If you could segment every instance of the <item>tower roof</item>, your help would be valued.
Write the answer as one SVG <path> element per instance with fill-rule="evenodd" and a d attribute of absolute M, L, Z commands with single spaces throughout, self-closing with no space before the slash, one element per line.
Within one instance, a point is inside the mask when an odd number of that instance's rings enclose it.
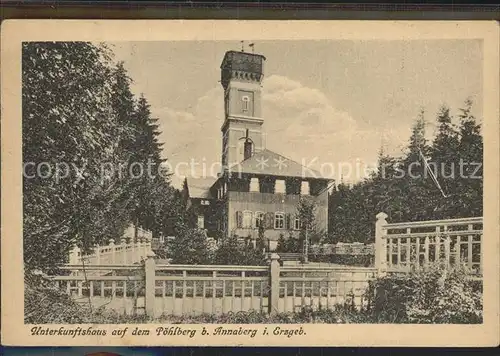
<path fill-rule="evenodd" d="M 260 54 L 244 52 L 240 51 L 231 51 L 226 52 L 223 60 L 221 64 L 221 69 L 229 68 L 233 70 L 240 70 L 254 72 L 258 73 L 262 73 L 262 67 L 263 63 L 266 59 L 266 57 Z"/>
<path fill-rule="evenodd" d="M 234 51 L 227 51 L 221 64 L 221 83 L 225 88 L 231 78 L 237 78 L 261 82 L 263 75 L 263 64 L 266 59 L 263 55 L 259 54 Z"/>

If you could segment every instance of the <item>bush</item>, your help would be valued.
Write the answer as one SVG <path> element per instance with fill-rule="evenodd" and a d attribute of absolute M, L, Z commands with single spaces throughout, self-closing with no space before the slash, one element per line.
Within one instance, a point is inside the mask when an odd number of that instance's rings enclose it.
<path fill-rule="evenodd" d="M 209 263 L 211 259 L 207 238 L 205 234 L 202 230 L 191 228 L 180 223 L 177 228 L 175 239 L 169 240 L 166 245 L 167 253 L 170 252 L 169 258 L 171 258 L 173 264 L 191 264 L 196 265 Z"/>
<path fill-rule="evenodd" d="M 369 267 L 374 265 L 374 255 L 339 255 L 341 254 L 321 255 L 322 254 L 315 255 L 314 254 L 309 257 L 310 262 L 322 262 L 342 265 L 351 266 L 365 267 Z"/>
<path fill-rule="evenodd" d="M 47 279 L 40 276 L 27 275 L 25 278 L 25 287 L 24 320 L 25 324 L 83 324 L 87 323 L 96 324 L 144 323 L 151 320 L 144 315 L 127 315 L 118 313 L 114 311 L 107 311 L 102 308 L 98 309 L 93 309 L 86 303 L 77 303 L 68 295 L 60 289 L 52 287 Z"/>
<path fill-rule="evenodd" d="M 265 265 L 266 263 L 262 250 L 255 249 L 251 244 L 241 244 L 235 236 L 224 239 L 215 252 L 214 259 L 214 263 L 220 265 L 241 265 L 252 266 Z"/>
<path fill-rule="evenodd" d="M 209 314 L 205 314 L 193 316 L 180 316 L 164 315 L 157 321 L 175 324 L 198 324 L 202 323 L 223 324 L 291 324 L 314 323 L 342 323 L 346 324 L 351 323 L 371 323 L 371 316 L 365 311 L 361 311 L 355 310 L 347 306 L 339 305 L 333 309 L 313 310 L 306 307 L 296 313 L 279 313 L 272 315 L 254 310 L 234 313 L 231 312 L 218 315 Z"/>
<path fill-rule="evenodd" d="M 432 265 L 425 269 L 402 275 L 390 275 L 377 279 L 373 285 L 376 295 L 373 313 L 377 318 L 377 322 L 404 323 L 436 323 L 459 324 L 473 324 L 482 323 L 482 284 L 470 280 L 464 268 L 456 268 L 448 270 L 438 263 Z"/>

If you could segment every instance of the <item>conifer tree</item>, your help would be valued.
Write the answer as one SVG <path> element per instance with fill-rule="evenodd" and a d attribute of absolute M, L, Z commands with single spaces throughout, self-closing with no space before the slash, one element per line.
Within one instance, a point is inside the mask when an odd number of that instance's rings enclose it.
<path fill-rule="evenodd" d="M 459 130 L 460 140 L 458 146 L 458 150 L 461 162 L 458 163 L 463 167 L 459 169 L 459 183 L 457 188 L 460 193 L 460 199 L 456 201 L 456 210 L 455 215 L 458 217 L 482 216 L 483 212 L 483 139 L 481 133 L 481 126 L 472 113 L 472 108 L 473 104 L 472 100 L 467 99 L 464 108 L 459 109 L 461 112 L 459 116 L 460 121 Z"/>
<path fill-rule="evenodd" d="M 456 170 L 459 156 L 458 147 L 459 141 L 458 134 L 452 124 L 452 118 L 450 114 L 450 109 L 446 106 L 442 106 L 437 116 L 438 131 L 433 141 L 430 151 L 430 165 L 435 174 L 437 180 L 442 191 L 436 186 L 430 191 L 434 198 L 435 210 L 432 215 L 431 219 L 440 219 L 453 214 L 453 208 L 457 198 L 454 194 L 460 194 L 456 189 L 458 181 Z"/>

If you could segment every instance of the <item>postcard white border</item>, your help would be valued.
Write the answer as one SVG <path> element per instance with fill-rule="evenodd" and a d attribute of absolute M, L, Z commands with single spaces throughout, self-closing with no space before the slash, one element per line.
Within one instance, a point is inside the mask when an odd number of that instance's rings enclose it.
<path fill-rule="evenodd" d="M 499 172 L 499 27 L 496 21 L 280 21 L 184 20 L 7 20 L 2 23 L 1 31 L 2 161 L 2 216 L 2 250 L 1 254 L 2 292 L 2 344 L 22 346 L 133 346 L 244 346 L 480 346 L 497 346 L 499 341 Z M 23 316 L 22 211 L 21 140 L 21 42 L 26 41 L 166 41 L 217 40 L 240 40 L 250 38 L 254 40 L 311 40 L 315 39 L 402 40 L 425 39 L 483 39 L 484 48 L 484 123 L 485 163 L 484 174 L 484 323 L 480 325 L 429 325 L 307 324 L 301 325 L 307 334 L 302 337 L 225 337 L 184 337 L 128 336 L 124 338 L 114 337 L 66 337 L 30 336 L 31 325 L 24 325 Z M 109 332 L 120 325 L 100 325 Z M 263 329 L 272 325 L 241 325 Z M 153 329 L 159 325 L 148 324 L 137 327 Z M 201 329 L 202 325 L 189 325 L 184 327 Z M 206 324 L 207 329 L 216 325 Z"/>

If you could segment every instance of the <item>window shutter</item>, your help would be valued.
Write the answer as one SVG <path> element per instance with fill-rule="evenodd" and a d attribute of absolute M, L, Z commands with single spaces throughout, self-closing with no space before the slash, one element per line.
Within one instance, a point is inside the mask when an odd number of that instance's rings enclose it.
<path fill-rule="evenodd" d="M 265 221 L 264 225 L 266 229 L 273 229 L 274 227 L 274 213 L 270 212 L 267 212 L 265 215 Z"/>
<path fill-rule="evenodd" d="M 289 230 L 291 229 L 291 217 L 289 213 L 287 214 L 286 215 L 286 229 Z"/>
<path fill-rule="evenodd" d="M 242 228 L 242 224 L 243 220 L 242 212 L 241 211 L 237 211 L 236 214 L 236 222 L 237 228 Z"/>
<path fill-rule="evenodd" d="M 252 227 L 253 229 L 257 228 L 257 221 L 259 217 L 259 213 L 257 212 L 255 213 L 254 213 L 252 221 Z"/>

